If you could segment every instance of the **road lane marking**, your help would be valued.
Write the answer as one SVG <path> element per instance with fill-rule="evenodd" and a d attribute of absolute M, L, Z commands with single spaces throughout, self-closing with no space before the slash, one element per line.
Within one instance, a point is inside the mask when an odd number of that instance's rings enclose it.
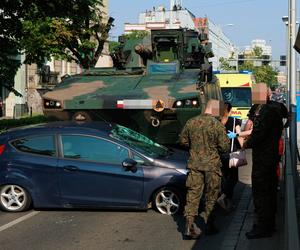
<path fill-rule="evenodd" d="M 0 227 L 0 232 L 1 232 L 13 226 L 30 218 L 38 214 L 39 213 L 41 212 L 39 211 L 34 211 L 30 213 L 23 216 L 8 223 Z"/>

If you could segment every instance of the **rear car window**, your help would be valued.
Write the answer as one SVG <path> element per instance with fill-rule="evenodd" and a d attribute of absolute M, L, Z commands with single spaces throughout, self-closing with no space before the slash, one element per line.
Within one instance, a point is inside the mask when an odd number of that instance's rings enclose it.
<path fill-rule="evenodd" d="M 15 140 L 11 142 L 11 145 L 20 151 L 33 154 L 49 156 L 55 156 L 56 154 L 55 146 L 54 141 L 54 137 L 50 135 L 48 136 L 42 136 L 28 137 L 20 139 Z"/>

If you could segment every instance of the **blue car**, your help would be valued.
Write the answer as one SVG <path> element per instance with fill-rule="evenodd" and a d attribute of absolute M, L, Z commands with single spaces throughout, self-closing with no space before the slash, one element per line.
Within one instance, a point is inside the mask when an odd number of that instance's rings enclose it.
<path fill-rule="evenodd" d="M 36 208 L 114 208 L 139 209 L 146 210 L 150 204 L 161 213 L 171 215 L 181 210 L 184 203 L 187 157 L 186 151 L 171 150 L 128 128 L 119 125 L 103 122 L 78 124 L 67 122 L 57 122 L 12 129 L 0 134 L 0 208 L 5 211 L 16 212 L 27 210 L 32 206 Z"/>

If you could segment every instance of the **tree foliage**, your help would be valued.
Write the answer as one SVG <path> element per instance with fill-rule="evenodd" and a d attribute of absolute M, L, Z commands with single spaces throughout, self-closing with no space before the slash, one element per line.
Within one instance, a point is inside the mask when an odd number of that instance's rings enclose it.
<path fill-rule="evenodd" d="M 141 31 L 135 30 L 129 33 L 124 35 L 125 38 L 129 40 L 130 39 L 142 39 L 148 35 L 149 35 L 149 32 L 147 31 Z"/>
<path fill-rule="evenodd" d="M 230 66 L 230 65 L 229 61 L 222 57 L 219 59 L 220 65 L 221 70 L 230 71 L 230 70 L 234 70 L 234 67 Z"/>
<path fill-rule="evenodd" d="M 113 17 L 106 20 L 103 19 L 103 14 L 101 10 L 102 0 L 0 0 L 0 85 L 5 86 L 11 89 L 14 84 L 14 77 L 22 62 L 16 60 L 16 56 L 22 53 L 25 54 L 25 64 L 37 63 L 39 67 L 47 60 L 51 60 L 51 57 L 69 61 L 74 61 L 86 69 L 94 66 L 101 55 L 104 45 L 108 38 L 108 34 L 113 24 Z"/>
<path fill-rule="evenodd" d="M 39 66 L 46 60 L 50 60 L 52 56 L 55 58 L 70 61 L 74 61 L 86 69 L 94 67 L 101 55 L 104 45 L 108 38 L 108 34 L 113 24 L 113 17 L 103 21 L 103 14 L 101 10 L 102 0 L 74 0 L 72 1 L 60 0 L 53 1 L 37 1 L 30 10 L 23 23 L 23 27 L 24 37 L 22 41 L 22 47 L 25 49 L 26 57 L 25 63 L 38 63 Z"/>
<path fill-rule="evenodd" d="M 278 72 L 271 67 L 270 65 L 254 66 L 252 61 L 247 61 L 243 64 L 245 65 L 240 66 L 240 70 L 247 70 L 252 71 L 256 79 L 256 82 L 263 82 L 267 84 L 270 88 L 273 85 L 277 84 L 277 80 L 276 76 L 278 75 Z"/>
<path fill-rule="evenodd" d="M 253 56 L 260 58 L 261 58 L 263 53 L 263 49 L 261 47 L 255 46 L 253 49 Z"/>
<path fill-rule="evenodd" d="M 253 57 L 257 58 L 257 60 L 262 60 L 262 49 L 258 47 L 254 47 L 259 49 L 255 49 L 250 57 L 245 57 L 245 60 L 244 60 L 242 65 L 239 66 L 239 70 L 245 70 L 252 71 L 256 79 L 256 82 L 265 82 L 268 86 L 272 87 L 272 86 L 277 84 L 277 78 L 278 72 L 277 70 L 272 68 L 270 65 L 254 66 L 253 60 L 248 60 L 250 59 L 248 58 L 253 59 Z M 231 66 L 230 65 L 228 59 L 220 58 L 220 67 L 221 69 L 226 71 L 233 70 L 236 68 Z"/>
<path fill-rule="evenodd" d="M 14 78 L 17 71 L 21 64 L 20 60 L 17 60 L 17 56 L 20 51 L 20 40 L 22 36 L 22 25 L 19 17 L 22 17 L 23 9 L 22 11 L 22 6 L 19 0 L 2 0 L 0 3 L 0 87 L 3 86 L 9 90 L 15 92 L 15 94 L 20 95 L 13 87 L 14 83 Z"/>

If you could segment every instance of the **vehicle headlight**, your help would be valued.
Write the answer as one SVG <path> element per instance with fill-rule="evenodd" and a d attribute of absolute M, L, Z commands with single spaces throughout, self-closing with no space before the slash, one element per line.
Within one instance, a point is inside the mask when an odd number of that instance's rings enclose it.
<path fill-rule="evenodd" d="M 199 102 L 197 98 L 190 98 L 192 99 L 187 99 L 179 100 L 175 101 L 173 105 L 173 108 L 198 108 L 199 106 Z"/>
<path fill-rule="evenodd" d="M 182 105 L 182 101 L 177 101 L 176 104 L 177 107 L 181 107 Z"/>
<path fill-rule="evenodd" d="M 188 175 L 186 174 L 190 171 L 187 169 L 176 169 L 177 172 L 178 170 L 178 172 L 183 174 L 186 175 Z"/>
<path fill-rule="evenodd" d="M 44 99 L 44 108 L 49 109 L 61 109 L 62 107 L 62 102 L 58 101 Z"/>

